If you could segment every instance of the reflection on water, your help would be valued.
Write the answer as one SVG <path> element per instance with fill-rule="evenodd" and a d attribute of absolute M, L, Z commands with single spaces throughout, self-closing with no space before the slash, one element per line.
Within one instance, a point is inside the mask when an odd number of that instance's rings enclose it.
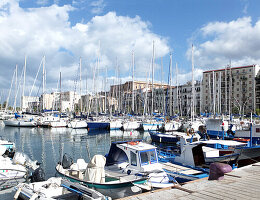
<path fill-rule="evenodd" d="M 67 153 L 75 160 L 82 158 L 88 162 L 94 155 L 99 154 L 104 155 L 108 153 L 111 142 L 118 141 L 136 139 L 143 139 L 147 141 L 150 141 L 149 133 L 145 132 L 131 131 L 126 131 L 124 132 L 120 130 L 112 131 L 94 131 L 88 132 L 87 129 L 56 128 L 28 128 L 6 127 L 4 125 L 0 125 L 0 136 L 5 139 L 15 142 L 16 150 L 25 153 L 33 160 L 37 160 L 41 163 L 47 178 L 55 176 L 55 169 L 56 163 L 60 160 L 63 148 L 63 153 Z M 0 200 L 4 199 L 3 193 L 0 193 Z M 12 191 L 12 195 L 14 195 L 14 191 Z M 10 195 L 10 199 L 14 198 Z"/>

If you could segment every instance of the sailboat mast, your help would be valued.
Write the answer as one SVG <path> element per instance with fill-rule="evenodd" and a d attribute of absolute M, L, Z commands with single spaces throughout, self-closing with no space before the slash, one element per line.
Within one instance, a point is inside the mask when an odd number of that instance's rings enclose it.
<path fill-rule="evenodd" d="M 154 105 L 152 104 L 154 104 L 153 100 L 154 102 L 154 58 L 155 54 L 154 45 L 154 40 L 153 42 L 153 47 L 152 62 L 152 102 L 151 111 L 151 115 L 154 111 Z"/>
<path fill-rule="evenodd" d="M 132 111 L 134 114 L 134 50 L 132 53 Z"/>
<path fill-rule="evenodd" d="M 80 66 L 80 114 L 82 111 L 82 90 L 81 83 L 82 79 L 81 74 L 81 69 L 82 65 L 81 67 L 82 60 L 80 56 L 80 64 L 79 62 Z"/>
<path fill-rule="evenodd" d="M 176 102 L 177 110 L 177 114 L 179 114 L 179 98 L 178 83 L 178 65 L 176 62 Z"/>
<path fill-rule="evenodd" d="M 45 90 L 45 55 L 43 58 L 43 70 L 42 85 L 43 85 L 42 92 L 43 97 L 42 102 L 42 108 L 44 111 L 45 105 L 45 101 L 44 100 L 45 96 L 44 98 Z"/>
<path fill-rule="evenodd" d="M 169 70 L 170 79 L 169 83 L 170 87 L 170 107 L 169 105 L 170 111 L 170 116 L 172 116 L 172 52 L 170 55 L 170 72 Z"/>
<path fill-rule="evenodd" d="M 14 94 L 17 94 L 18 88 L 17 79 L 18 81 L 18 65 L 16 65 L 16 74 L 15 87 L 15 92 L 16 93 Z M 16 95 L 15 96 L 15 101 L 14 106 L 14 110 L 16 113 L 16 103 L 17 99 L 16 101 Z"/>
<path fill-rule="evenodd" d="M 61 95 L 62 97 L 61 90 L 61 69 L 60 72 L 60 81 L 59 79 L 60 85 L 60 112 L 62 112 L 62 102 Z"/>
<path fill-rule="evenodd" d="M 26 57 L 25 55 L 24 68 L 24 73 L 23 88 L 21 102 L 21 108 L 22 112 L 24 108 L 23 105 L 24 107 L 22 99 L 24 98 L 25 88 L 26 73 Z"/>
<path fill-rule="evenodd" d="M 193 48 L 193 43 L 192 46 L 192 95 L 191 102 L 192 100 L 191 105 L 191 119 L 193 122 L 195 113 L 194 98 L 195 94 L 194 87 L 194 63 Z"/>

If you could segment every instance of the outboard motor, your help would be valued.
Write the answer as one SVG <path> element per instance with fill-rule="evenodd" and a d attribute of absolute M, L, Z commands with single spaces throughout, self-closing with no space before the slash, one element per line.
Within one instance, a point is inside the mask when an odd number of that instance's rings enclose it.
<path fill-rule="evenodd" d="M 40 167 L 38 168 L 32 173 L 31 180 L 32 184 L 34 182 L 38 182 L 45 181 L 45 175 L 44 170 Z"/>
<path fill-rule="evenodd" d="M 67 169 L 72 165 L 73 161 L 71 157 L 67 154 L 65 153 L 63 156 L 62 163 L 62 167 L 65 169 Z"/>

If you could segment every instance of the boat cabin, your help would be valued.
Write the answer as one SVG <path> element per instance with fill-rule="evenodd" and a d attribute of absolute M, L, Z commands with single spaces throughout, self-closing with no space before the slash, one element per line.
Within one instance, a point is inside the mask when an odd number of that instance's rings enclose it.
<path fill-rule="evenodd" d="M 150 172 L 155 170 L 160 170 L 161 166 L 158 162 L 158 157 L 156 149 L 156 147 L 152 145 L 144 143 L 140 141 L 131 141 L 127 142 L 115 142 L 111 144 L 111 147 L 109 153 L 106 158 L 106 166 L 109 166 L 117 164 L 118 166 L 126 169 L 128 174 L 132 172 L 132 171 L 141 172 Z"/>

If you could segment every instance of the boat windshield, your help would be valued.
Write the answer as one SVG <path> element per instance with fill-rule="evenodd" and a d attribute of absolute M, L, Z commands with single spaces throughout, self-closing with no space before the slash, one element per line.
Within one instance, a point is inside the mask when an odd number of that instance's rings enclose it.
<path fill-rule="evenodd" d="M 154 149 L 149 149 L 151 150 L 141 151 L 140 152 L 141 165 L 146 165 L 154 163 L 157 163 L 158 162 L 157 157 L 156 150 Z"/>

